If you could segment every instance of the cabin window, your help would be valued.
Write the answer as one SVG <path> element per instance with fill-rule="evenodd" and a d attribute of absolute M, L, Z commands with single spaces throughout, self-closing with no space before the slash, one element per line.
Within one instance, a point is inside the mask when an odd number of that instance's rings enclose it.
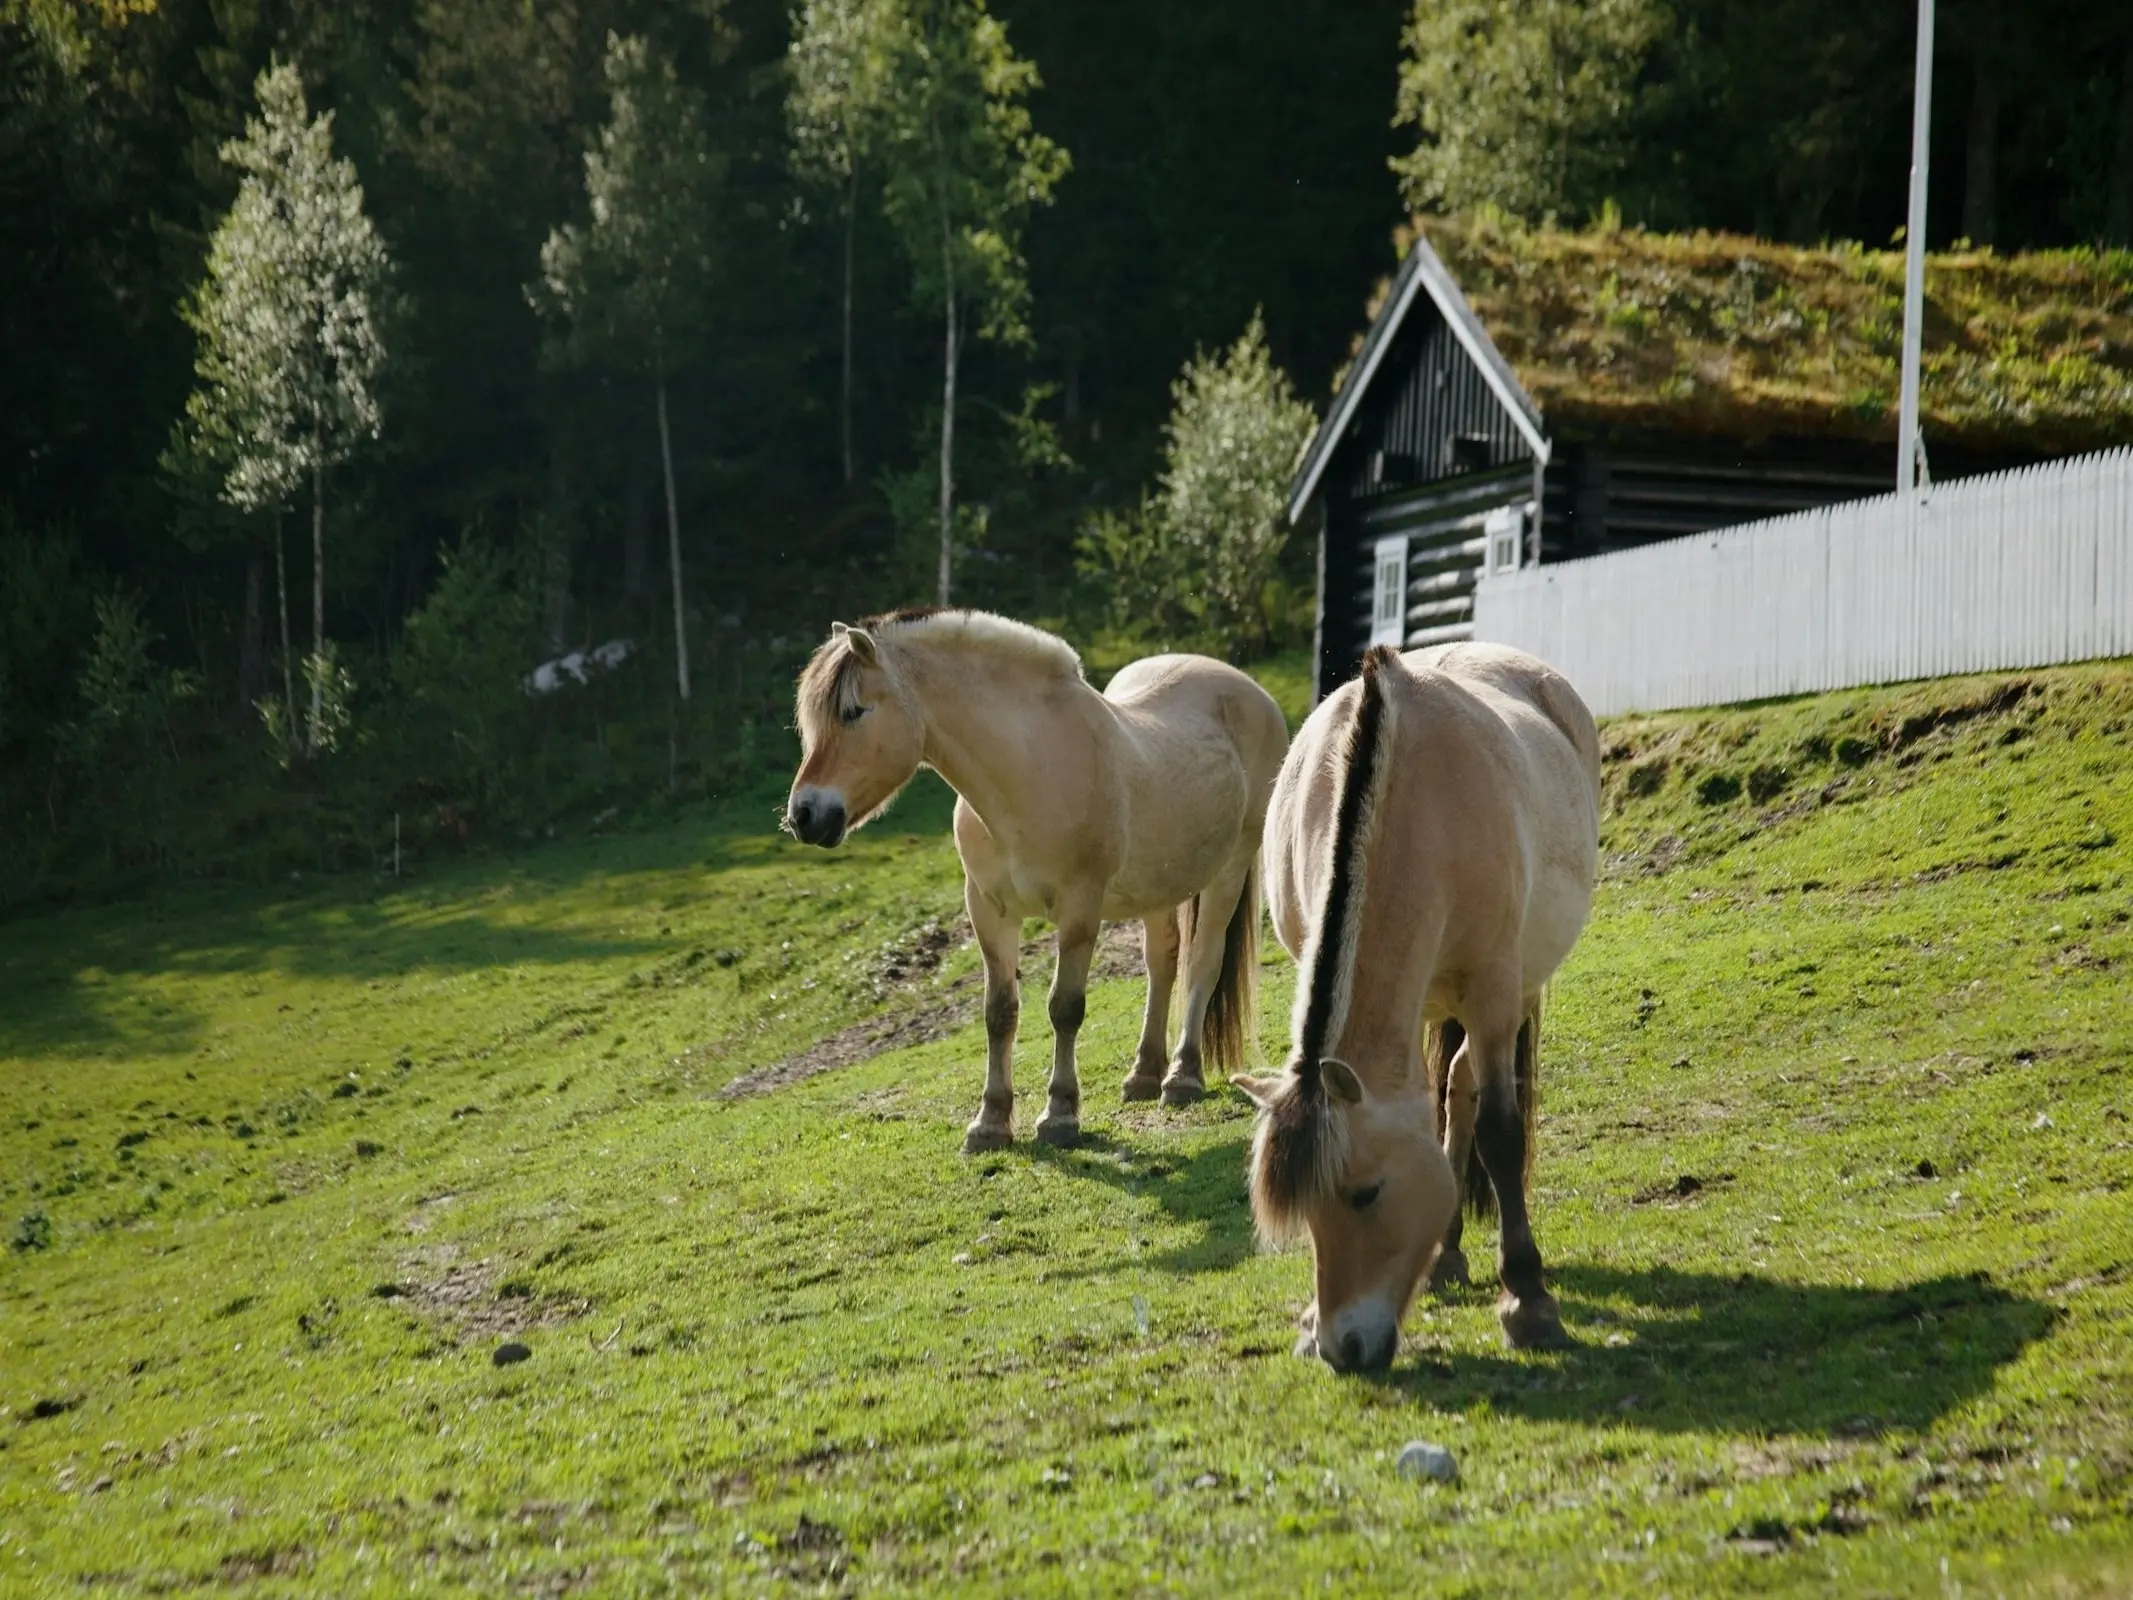
<path fill-rule="evenodd" d="M 1403 534 L 1378 540 L 1375 549 L 1376 584 L 1370 643 L 1399 646 L 1404 643 L 1405 633 L 1407 537 Z"/>
<path fill-rule="evenodd" d="M 1490 575 L 1514 572 L 1522 565 L 1522 550 L 1524 519 L 1522 508 L 1507 505 L 1490 512 L 1484 524 L 1487 555 L 1487 570 Z"/>
<path fill-rule="evenodd" d="M 1451 464 L 1455 472 L 1485 471 L 1491 464 L 1491 441 L 1485 434 L 1462 433 L 1453 436 L 1450 442 Z"/>

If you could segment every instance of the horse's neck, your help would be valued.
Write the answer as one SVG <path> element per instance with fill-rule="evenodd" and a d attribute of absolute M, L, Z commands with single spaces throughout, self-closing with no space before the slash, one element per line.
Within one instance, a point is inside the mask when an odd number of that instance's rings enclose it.
<path fill-rule="evenodd" d="M 1375 1093 L 1393 1093 L 1420 1066 L 1423 1011 L 1444 940 L 1433 896 L 1424 895 L 1421 904 L 1399 903 L 1389 894 L 1370 895 L 1366 890 L 1360 908 L 1359 934 L 1344 988 L 1347 1003 L 1328 1031 L 1329 1053 L 1351 1064 Z"/>
<path fill-rule="evenodd" d="M 923 758 L 996 831 L 1018 812 L 1021 792 L 1034 777 L 1030 749 L 1045 742 L 1045 701 L 1056 686 L 1056 674 L 1024 661 L 967 650 L 919 647 L 910 651 L 908 677 L 922 707 L 926 725 Z"/>

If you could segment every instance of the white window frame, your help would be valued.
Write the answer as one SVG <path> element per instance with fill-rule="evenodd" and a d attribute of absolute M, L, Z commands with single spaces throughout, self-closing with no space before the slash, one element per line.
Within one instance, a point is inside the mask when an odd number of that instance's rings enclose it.
<path fill-rule="evenodd" d="M 1406 635 L 1408 534 L 1403 533 L 1380 538 L 1375 543 L 1372 621 L 1369 644 L 1403 647 Z"/>
<path fill-rule="evenodd" d="M 1492 576 L 1515 572 L 1524 565 L 1524 506 L 1511 505 L 1498 508 L 1488 513 L 1484 523 L 1485 548 L 1484 569 L 1486 574 Z"/>

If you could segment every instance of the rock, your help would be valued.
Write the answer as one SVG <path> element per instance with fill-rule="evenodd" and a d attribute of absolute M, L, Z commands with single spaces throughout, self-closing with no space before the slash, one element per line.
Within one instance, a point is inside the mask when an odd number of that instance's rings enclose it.
<path fill-rule="evenodd" d="M 1423 1441 L 1413 1441 L 1404 1446 L 1399 1453 L 1396 1465 L 1400 1474 L 1415 1481 L 1430 1480 L 1445 1483 L 1453 1482 L 1459 1474 L 1453 1454 L 1443 1446 Z"/>
<path fill-rule="evenodd" d="M 519 1363 L 530 1359 L 532 1352 L 529 1346 L 520 1341 L 507 1341 L 496 1348 L 492 1355 L 492 1363 L 499 1368 Z"/>

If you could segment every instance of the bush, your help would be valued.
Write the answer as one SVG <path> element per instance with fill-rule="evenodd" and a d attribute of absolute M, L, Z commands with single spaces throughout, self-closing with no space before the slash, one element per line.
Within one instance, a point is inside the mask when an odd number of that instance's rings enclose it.
<path fill-rule="evenodd" d="M 1262 319 L 1256 311 L 1243 336 L 1221 356 L 1195 355 L 1172 388 L 1173 412 L 1165 428 L 1165 462 L 1156 494 L 1129 513 L 1106 512 L 1089 519 L 1077 541 L 1077 566 L 1106 590 L 1114 624 L 1129 632 L 1166 636 L 1233 657 L 1259 653 L 1294 624 L 1297 598 L 1277 575 L 1287 535 L 1286 494 L 1294 468 L 1315 427 L 1315 416 L 1270 358 Z"/>

